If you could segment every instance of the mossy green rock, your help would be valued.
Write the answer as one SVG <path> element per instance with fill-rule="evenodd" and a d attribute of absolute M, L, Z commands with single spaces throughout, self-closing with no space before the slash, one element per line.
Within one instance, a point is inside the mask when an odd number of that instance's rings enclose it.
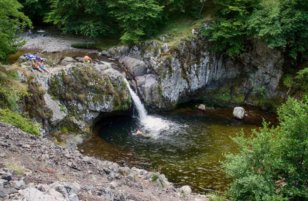
<path fill-rule="evenodd" d="M 130 109 L 132 103 L 122 75 L 117 71 L 111 68 L 105 68 L 99 65 L 81 64 L 76 63 L 70 68 L 61 71 L 57 74 L 52 76 L 49 81 L 49 92 L 53 98 L 59 100 L 60 102 L 66 109 L 69 117 L 73 117 L 75 121 L 80 121 L 84 123 L 92 122 L 100 113 L 126 111 Z"/>

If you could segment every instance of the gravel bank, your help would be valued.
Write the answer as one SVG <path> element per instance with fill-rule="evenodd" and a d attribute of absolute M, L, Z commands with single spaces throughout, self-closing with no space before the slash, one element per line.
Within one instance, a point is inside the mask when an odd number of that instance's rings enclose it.
<path fill-rule="evenodd" d="M 39 138 L 31 136 L 10 125 L 0 123 L 0 200 L 45 201 L 77 201 L 81 200 L 90 201 L 102 200 L 107 201 L 177 201 L 183 200 L 192 201 L 205 201 L 209 200 L 203 195 L 193 194 L 188 186 L 185 186 L 180 189 L 175 188 L 162 174 L 150 172 L 140 169 L 134 168 L 122 167 L 115 163 L 107 161 L 103 161 L 82 155 L 78 150 L 63 148 L 44 138 Z"/>

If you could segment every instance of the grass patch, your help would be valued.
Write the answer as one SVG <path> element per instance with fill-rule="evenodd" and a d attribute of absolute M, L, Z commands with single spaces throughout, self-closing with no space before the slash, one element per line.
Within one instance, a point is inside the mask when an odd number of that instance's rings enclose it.
<path fill-rule="evenodd" d="M 223 196 L 216 193 L 212 193 L 214 194 L 209 194 L 205 195 L 209 198 L 209 201 L 226 201 L 227 199 Z"/>
<path fill-rule="evenodd" d="M 166 37 L 165 38 L 165 42 L 169 44 L 172 48 L 176 46 L 180 43 L 182 39 L 185 39 L 193 37 L 192 30 L 192 29 L 196 29 L 200 27 L 205 20 L 204 18 L 198 20 L 191 18 L 187 18 L 189 17 L 183 18 L 184 17 L 180 18 L 172 19 L 168 22 L 167 22 L 165 26 L 159 31 L 159 35 L 156 36 L 152 39 L 158 39 L 162 36 Z"/>
<path fill-rule="evenodd" d="M 0 121 L 13 125 L 19 128 L 25 132 L 35 135 L 39 135 L 40 133 L 40 128 L 41 128 L 39 124 L 34 122 L 31 120 L 24 117 L 19 114 L 8 109 L 0 109 Z"/>
<path fill-rule="evenodd" d="M 14 110 L 18 109 L 18 103 L 20 99 L 28 94 L 27 91 L 27 86 L 18 81 L 17 66 L 8 66 L 0 65 L 0 107 L 5 108 L 11 108 L 9 109 Z"/>
<path fill-rule="evenodd" d="M 151 176 L 151 180 L 152 182 L 156 182 L 159 178 L 159 175 L 157 174 L 152 174 Z"/>
<path fill-rule="evenodd" d="M 6 162 L 5 166 L 7 169 L 13 172 L 17 175 L 20 176 L 24 175 L 26 171 L 25 167 L 21 165 L 16 163 L 17 162 L 11 161 L 7 163 Z"/>

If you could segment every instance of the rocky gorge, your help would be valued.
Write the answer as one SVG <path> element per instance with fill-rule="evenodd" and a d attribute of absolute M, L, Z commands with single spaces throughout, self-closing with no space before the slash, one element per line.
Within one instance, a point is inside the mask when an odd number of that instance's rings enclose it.
<path fill-rule="evenodd" d="M 46 139 L 51 134 L 89 134 L 95 122 L 107 122 L 109 117 L 131 115 L 133 103 L 124 79 L 128 79 L 146 107 L 152 111 L 160 111 L 171 110 L 180 104 L 196 100 L 209 105 L 230 106 L 247 104 L 261 107 L 265 109 L 272 108 L 276 100 L 283 98 L 284 93 L 278 90 L 283 71 L 284 58 L 282 54 L 278 51 L 268 48 L 256 40 L 250 51 L 243 54 L 236 60 L 212 53 L 206 39 L 198 35 L 193 35 L 175 45 L 170 43 L 164 39 L 148 41 L 135 46 L 118 46 L 102 52 L 96 52 L 93 63 L 84 63 L 80 53 L 71 53 L 66 55 L 64 47 L 59 50 L 50 47 L 46 50 L 42 49 L 40 55 L 43 57 L 50 73 L 43 73 L 33 70 L 30 62 L 22 56 L 13 66 L 17 68 L 19 82 L 27 86 L 29 93 L 20 104 L 21 112 L 34 119 L 42 125 L 42 137 L 38 138 L 26 135 L 21 131 L 8 125 L 0 123 L 0 148 L 1 152 L 0 173 L 1 178 L 0 187 L 0 199 L 11 200 L 141 200 L 193 200 L 197 201 L 208 200 L 205 196 L 191 194 L 191 190 L 187 185 L 180 189 L 175 188 L 163 175 L 135 168 L 122 167 L 115 163 L 84 156 L 74 147 L 63 148 Z"/>
<path fill-rule="evenodd" d="M 271 100 L 281 99 L 281 93 L 278 89 L 283 72 L 284 59 L 282 53 L 274 49 L 270 49 L 260 42 L 256 41 L 248 52 L 244 53 L 237 59 L 232 59 L 225 56 L 211 53 L 211 47 L 206 41 L 206 39 L 200 36 L 193 36 L 188 39 L 184 40 L 175 46 L 163 41 L 152 41 L 130 47 L 125 46 L 109 49 L 105 54 L 118 59 L 126 69 L 134 78 L 138 90 L 146 105 L 158 109 L 170 109 L 181 103 L 190 101 L 194 99 L 205 100 L 211 104 L 217 102 L 221 105 L 246 104 L 260 106 L 266 108 L 274 105 Z"/>
<path fill-rule="evenodd" d="M 63 53 L 62 57 L 49 56 L 55 55 L 58 50 L 53 50 L 49 44 L 46 50 L 42 50 L 45 54 L 50 71 L 48 75 L 33 71 L 30 62 L 20 58 L 18 65 L 25 70 L 19 71 L 21 81 L 28 84 L 34 95 L 26 101 L 25 109 L 31 116 L 43 123 L 48 132 L 54 129 L 87 132 L 93 123 L 105 115 L 106 116 L 129 113 L 132 107 L 132 102 L 124 80 L 125 75 L 130 81 L 132 85 L 138 93 L 147 108 L 157 111 L 174 109 L 179 104 L 196 100 L 211 105 L 226 106 L 230 107 L 239 104 L 245 104 L 257 106 L 267 109 L 274 108 L 284 97 L 284 92 L 279 90 L 283 69 L 284 60 L 281 52 L 268 48 L 260 42 L 255 41 L 249 52 L 244 53 L 237 59 L 232 59 L 225 56 L 211 53 L 210 46 L 202 36 L 194 35 L 175 45 L 170 43 L 166 39 L 149 41 L 133 46 L 118 46 L 99 53 L 97 59 L 91 64 L 82 63 L 82 57 L 76 56 L 69 57 L 64 55 L 65 49 L 60 49 Z M 36 107 L 31 107 L 33 102 L 37 102 Z"/>

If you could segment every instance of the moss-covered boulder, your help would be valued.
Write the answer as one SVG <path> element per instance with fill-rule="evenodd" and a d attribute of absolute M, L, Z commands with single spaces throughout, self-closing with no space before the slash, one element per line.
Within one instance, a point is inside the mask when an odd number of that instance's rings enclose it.
<path fill-rule="evenodd" d="M 67 116 L 66 121 L 70 120 L 81 127 L 88 125 L 102 113 L 109 113 L 127 111 L 131 108 L 131 99 L 122 75 L 117 71 L 105 65 L 96 64 L 94 65 L 90 64 L 74 63 L 70 68 L 66 68 L 51 76 L 48 83 L 49 87 L 48 92 L 53 98 L 60 101 L 62 110 L 67 112 Z"/>

